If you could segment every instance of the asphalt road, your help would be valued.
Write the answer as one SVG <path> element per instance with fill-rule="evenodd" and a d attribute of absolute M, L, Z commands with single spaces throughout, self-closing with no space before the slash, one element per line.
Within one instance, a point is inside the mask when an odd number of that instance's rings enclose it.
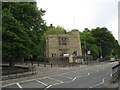
<path fill-rule="evenodd" d="M 3 86 L 3 88 L 43 88 L 41 89 L 46 90 L 50 88 L 102 88 L 106 82 L 107 82 L 111 79 L 112 69 L 111 67 L 115 65 L 117 63 L 103 63 L 103 64 L 92 66 L 91 67 L 80 70 L 76 70 L 68 72 L 53 76 L 47 76 L 47 77 L 29 80 L 16 83 L 14 83 L 7 85 Z"/>

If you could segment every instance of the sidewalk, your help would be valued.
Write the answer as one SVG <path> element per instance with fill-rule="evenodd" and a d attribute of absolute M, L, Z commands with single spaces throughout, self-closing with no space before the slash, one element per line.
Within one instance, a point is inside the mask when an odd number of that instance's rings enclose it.
<path fill-rule="evenodd" d="M 89 67 L 90 66 L 82 65 L 77 66 L 65 67 L 60 67 L 54 66 L 51 68 L 50 66 L 44 67 L 44 66 L 40 64 L 40 66 L 37 66 L 37 64 L 33 64 L 36 66 L 37 74 L 33 75 L 31 75 L 24 77 L 14 79 L 10 79 L 8 80 L 2 81 L 2 86 L 13 83 L 16 83 L 22 81 L 33 79 L 42 78 L 47 76 L 51 76 L 61 74 L 63 73 L 72 71 L 87 68 L 85 67 Z"/>

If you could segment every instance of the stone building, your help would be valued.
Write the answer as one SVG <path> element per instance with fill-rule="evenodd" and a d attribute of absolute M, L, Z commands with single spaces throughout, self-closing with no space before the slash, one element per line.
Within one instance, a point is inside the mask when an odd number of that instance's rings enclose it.
<path fill-rule="evenodd" d="M 75 29 L 70 32 L 72 33 L 66 34 L 51 35 L 48 35 L 46 38 L 46 57 L 49 58 L 59 57 L 63 56 L 63 57 L 67 56 L 68 57 L 72 55 L 75 56 L 73 55 L 78 56 L 82 56 L 81 44 L 80 39 L 79 33 L 81 33 L 76 29 Z"/>

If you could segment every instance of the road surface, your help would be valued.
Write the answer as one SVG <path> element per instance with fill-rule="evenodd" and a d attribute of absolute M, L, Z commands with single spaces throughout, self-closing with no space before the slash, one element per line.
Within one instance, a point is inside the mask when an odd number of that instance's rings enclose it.
<path fill-rule="evenodd" d="M 3 86 L 3 88 L 43 88 L 41 89 L 46 90 L 52 88 L 102 88 L 106 82 L 108 82 L 111 78 L 112 70 L 112 66 L 113 66 L 117 63 L 104 63 L 102 64 L 93 66 L 80 70 L 76 70 L 68 72 L 63 73 L 58 75 L 50 76 L 49 76 L 42 78 L 34 79 L 20 82 L 14 83 L 7 85 Z"/>

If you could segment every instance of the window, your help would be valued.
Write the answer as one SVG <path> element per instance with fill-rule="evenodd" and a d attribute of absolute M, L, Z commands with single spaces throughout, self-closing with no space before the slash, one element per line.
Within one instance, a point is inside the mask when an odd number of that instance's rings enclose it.
<path fill-rule="evenodd" d="M 73 51 L 72 55 L 73 54 L 75 56 L 77 56 L 77 51 Z"/>
<path fill-rule="evenodd" d="M 55 57 L 57 55 L 55 54 L 51 54 L 52 57 Z"/>
<path fill-rule="evenodd" d="M 68 38 L 64 37 L 60 38 L 59 39 L 59 45 L 67 45 L 68 43 Z"/>
<path fill-rule="evenodd" d="M 52 54 L 52 58 L 54 55 L 55 54 Z"/>

